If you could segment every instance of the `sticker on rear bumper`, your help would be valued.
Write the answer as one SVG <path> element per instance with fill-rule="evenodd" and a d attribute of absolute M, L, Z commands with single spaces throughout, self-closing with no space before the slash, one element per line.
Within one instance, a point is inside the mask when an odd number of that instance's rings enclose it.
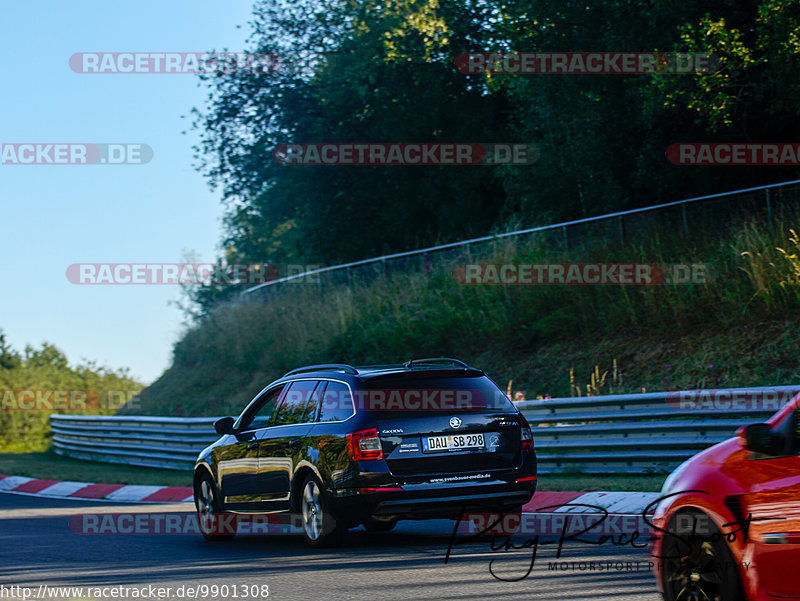
<path fill-rule="evenodd" d="M 453 476 L 449 477 L 433 478 L 429 479 L 429 483 L 438 483 L 453 482 L 473 480 L 484 479 L 491 478 L 491 475 L 487 473 L 483 474 L 480 474 L 464 476 Z"/>

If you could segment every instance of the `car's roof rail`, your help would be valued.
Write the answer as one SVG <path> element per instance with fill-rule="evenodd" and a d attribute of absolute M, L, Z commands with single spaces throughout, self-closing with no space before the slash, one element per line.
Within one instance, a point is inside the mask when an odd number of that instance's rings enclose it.
<path fill-rule="evenodd" d="M 406 364 L 405 362 L 404 367 L 409 368 L 415 365 L 423 365 L 440 364 L 444 363 L 465 368 L 471 367 L 464 362 L 457 359 L 442 357 L 436 358 L 411 359 Z"/>
<path fill-rule="evenodd" d="M 306 366 L 294 369 L 286 373 L 283 377 L 305 372 L 320 371 L 342 371 L 346 373 L 355 375 L 359 373 L 357 369 L 350 365 L 344 364 L 336 364 L 333 363 L 329 364 L 322 364 Z"/>

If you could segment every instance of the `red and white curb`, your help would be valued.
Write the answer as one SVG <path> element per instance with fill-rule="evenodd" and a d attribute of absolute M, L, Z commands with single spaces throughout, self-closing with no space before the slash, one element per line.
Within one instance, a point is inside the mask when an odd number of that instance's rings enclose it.
<path fill-rule="evenodd" d="M 544 512 L 549 513 L 596 513 L 600 508 L 612 515 L 641 515 L 646 509 L 649 513 L 653 513 L 655 501 L 661 496 L 657 492 L 611 492 L 607 491 L 585 492 L 556 492 L 542 491 L 536 493 L 533 499 L 522 508 L 524 513 Z"/>
<path fill-rule="evenodd" d="M 193 492 L 191 487 L 177 487 L 138 485 L 102 484 L 83 482 L 47 480 L 5 475 L 0 475 L 0 492 L 12 493 L 63 499 L 81 499 L 136 503 L 180 503 L 193 501 Z"/>
<path fill-rule="evenodd" d="M 535 494 L 533 499 L 523 507 L 523 525 L 527 523 L 534 529 L 544 531 L 562 531 L 566 519 L 568 529 L 577 529 L 586 524 L 598 522 L 597 513 L 605 511 L 608 515 L 596 529 L 598 533 L 615 533 L 624 531 L 645 529 L 642 514 L 647 508 L 652 513 L 654 501 L 660 496 L 657 492 L 562 492 L 540 491 Z M 20 494 L 62 499 L 81 499 L 130 503 L 178 503 L 193 502 L 193 492 L 191 487 L 177 487 L 138 485 L 103 484 L 83 482 L 46 480 L 17 476 L 0 475 L 0 492 Z"/>
<path fill-rule="evenodd" d="M 653 531 L 647 514 L 652 514 L 660 494 L 652 492 L 553 492 L 544 491 L 536 493 L 531 501 L 525 505 L 520 515 L 508 514 L 501 519 L 495 514 L 469 513 L 459 527 L 461 532 L 469 534 L 487 533 L 493 535 L 551 535 L 557 537 L 575 537 L 595 535 L 605 536 L 621 541 L 645 540 Z"/>

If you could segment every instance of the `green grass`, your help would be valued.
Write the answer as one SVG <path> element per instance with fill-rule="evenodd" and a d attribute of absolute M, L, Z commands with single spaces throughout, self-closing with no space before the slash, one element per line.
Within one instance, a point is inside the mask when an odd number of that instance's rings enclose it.
<path fill-rule="evenodd" d="M 460 284 L 453 276 L 453 267 L 467 257 L 435 263 L 431 272 L 406 271 L 364 282 L 291 287 L 273 299 L 220 305 L 212 314 L 189 328 L 174 348 L 172 367 L 122 412 L 133 414 L 202 416 L 238 413 L 254 394 L 272 380 L 298 365 L 328 362 L 358 364 L 393 363 L 421 356 L 456 356 L 483 369 L 504 387 L 509 379 L 530 398 L 547 394 L 553 397 L 570 395 L 569 369 L 574 367 L 576 383 L 584 389 L 596 364 L 605 372 L 616 358 L 623 377 L 612 392 L 633 392 L 712 387 L 788 384 L 800 378 L 800 268 L 800 240 L 790 239 L 790 229 L 800 223 L 797 217 L 769 224 L 753 221 L 738 222 L 712 236 L 691 237 L 648 235 L 624 246 L 612 242 L 571 247 L 569 252 L 541 242 L 505 241 L 484 257 L 471 256 L 469 261 L 537 263 L 588 262 L 707 263 L 712 280 L 702 285 L 611 286 L 484 286 Z"/>
<path fill-rule="evenodd" d="M 191 471 L 168 470 L 84 461 L 60 456 L 51 451 L 30 453 L 0 453 L 0 474 L 66 481 L 86 481 L 96 483 L 178 486 L 191 486 Z"/>
<path fill-rule="evenodd" d="M 540 474 L 537 489 L 539 491 L 612 491 L 659 492 L 667 475 L 611 475 L 607 476 L 601 475 L 562 475 Z"/>

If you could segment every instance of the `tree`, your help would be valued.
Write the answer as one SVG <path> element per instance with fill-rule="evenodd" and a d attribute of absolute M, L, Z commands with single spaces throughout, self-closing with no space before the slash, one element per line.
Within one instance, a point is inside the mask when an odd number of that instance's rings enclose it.
<path fill-rule="evenodd" d="M 559 222 L 703 194 L 791 179 L 796 167 L 681 167 L 666 161 L 665 149 L 675 142 L 796 141 L 800 130 L 794 115 L 800 99 L 800 85 L 795 75 L 800 64 L 800 3 L 796 0 L 689 0 L 680 4 L 642 0 L 585 0 L 567 3 L 544 0 L 464 0 L 446 3 L 435 0 L 300 1 L 259 0 L 254 13 L 253 50 L 286 58 L 279 68 L 258 73 L 225 72 L 206 78 L 211 93 L 208 105 L 194 123 L 203 133 L 198 155 L 209 182 L 222 188 L 227 208 L 224 236 L 224 260 L 254 262 L 338 263 L 487 233 L 512 218 L 524 226 Z M 391 142 L 430 141 L 535 143 L 541 156 L 534 165 L 481 167 L 286 166 L 273 160 L 270 153 L 280 142 Z M 567 75 L 463 74 L 454 68 L 454 59 L 465 51 L 536 52 L 623 51 L 714 54 L 721 68 L 708 73 L 620 75 Z M 233 291 L 199 289 L 192 294 L 204 312 Z"/>
<path fill-rule="evenodd" d="M 19 367 L 21 361 L 18 353 L 15 352 L 6 341 L 6 337 L 1 328 L 0 329 L 0 369 L 5 370 L 12 370 Z"/>
<path fill-rule="evenodd" d="M 203 166 L 211 182 L 222 187 L 228 206 L 225 246 L 238 260 L 330 263 L 409 248 L 439 240 L 485 233 L 505 209 L 502 185 L 490 167 L 285 166 L 271 159 L 270 153 L 281 142 L 486 142 L 510 140 L 512 134 L 504 116 L 510 109 L 502 93 L 489 95 L 474 87 L 454 67 L 454 57 L 467 43 L 479 43 L 481 32 L 468 5 L 441 5 L 435 0 L 375 2 L 334 2 L 323 6 L 307 1 L 300 12 L 278 0 L 257 3 L 254 49 L 304 59 L 318 52 L 328 52 L 309 70 L 303 61 L 273 73 L 228 73 L 209 79 L 213 96 L 207 112 L 198 114 L 197 126 L 203 129 L 202 156 L 215 158 Z"/>

